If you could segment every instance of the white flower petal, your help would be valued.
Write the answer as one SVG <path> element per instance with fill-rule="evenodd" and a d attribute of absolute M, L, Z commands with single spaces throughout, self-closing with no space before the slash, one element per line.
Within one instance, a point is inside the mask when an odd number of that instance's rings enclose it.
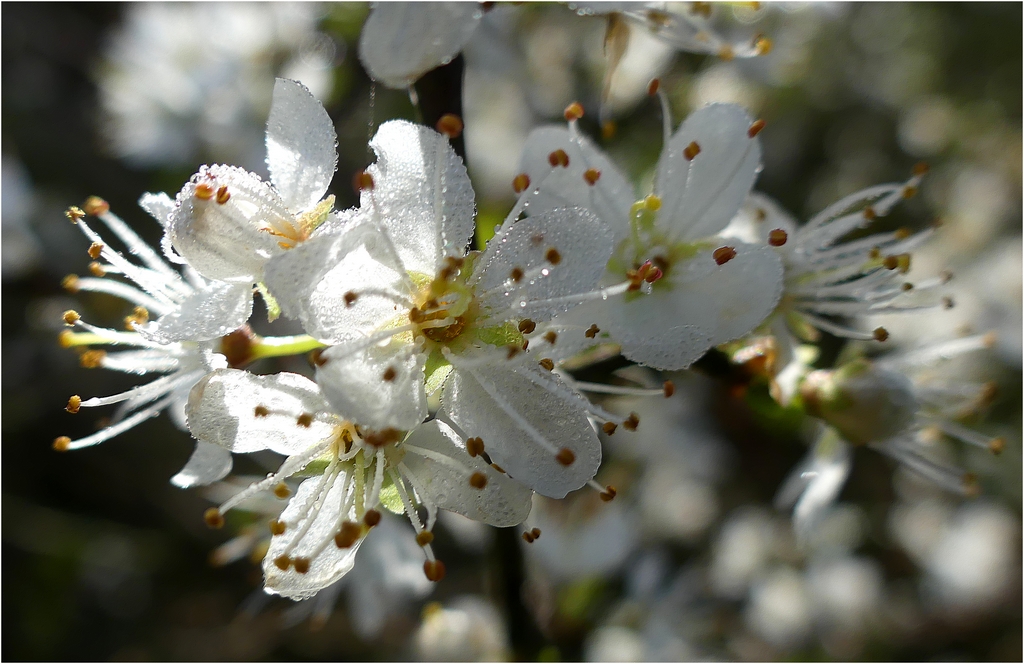
<path fill-rule="evenodd" d="M 445 384 L 442 403 L 454 422 L 468 435 L 482 438 L 488 455 L 515 480 L 543 495 L 559 498 L 582 486 L 596 474 L 601 458 L 600 443 L 584 411 L 567 403 L 514 371 L 502 366 L 484 366 L 470 370 L 456 368 Z M 561 448 L 568 448 L 576 459 L 568 466 L 557 462 L 556 455 Z"/>
<path fill-rule="evenodd" d="M 144 338 L 161 343 L 170 343 L 178 341 L 205 341 L 223 336 L 237 329 L 246 323 L 251 313 L 253 304 L 252 286 L 248 284 L 235 284 L 223 282 L 212 282 L 202 289 L 195 291 L 182 301 L 178 307 L 155 321 L 142 325 L 137 325 L 136 329 Z"/>
<path fill-rule="evenodd" d="M 272 183 L 289 209 L 296 213 L 306 210 L 321 200 L 333 178 L 337 163 L 337 140 L 333 123 L 324 108 L 306 87 L 295 81 L 278 78 L 275 82 L 273 97 L 266 133 L 267 163 Z"/>
<path fill-rule="evenodd" d="M 278 519 L 286 524 L 285 532 L 272 538 L 268 552 L 263 561 L 266 592 L 298 600 L 308 598 L 337 581 L 352 569 L 358 549 L 364 538 L 360 538 L 353 546 L 340 550 L 332 540 L 338 526 L 346 477 L 341 473 L 321 497 L 317 491 L 323 478 L 319 476 L 304 480 Z M 293 557 L 310 557 L 309 569 L 304 575 L 296 572 L 294 566 L 282 571 L 273 561 L 284 553 L 298 534 L 303 534 L 301 541 L 288 553 Z M 311 557 L 316 548 L 326 540 L 326 545 L 318 555 Z M 318 497 L 322 505 L 318 511 L 313 506 Z M 306 530 L 307 522 L 311 517 L 313 521 Z M 349 518 L 354 518 L 354 510 L 350 510 Z"/>
<path fill-rule="evenodd" d="M 409 288 L 403 267 L 392 251 L 389 240 L 373 224 L 356 224 L 344 228 L 341 232 L 312 238 L 293 249 L 269 261 L 265 269 L 265 283 L 277 300 L 286 316 L 299 320 L 308 334 L 325 343 L 340 343 L 358 339 L 390 319 L 406 315 L 409 307 L 402 305 L 399 300 L 409 294 Z"/>
<path fill-rule="evenodd" d="M 208 278 L 239 283 L 254 283 L 262 280 L 263 266 L 267 259 L 282 252 L 278 238 L 263 229 L 293 224 L 294 219 L 274 189 L 254 174 L 235 167 L 215 165 L 201 168 L 177 195 L 176 206 L 167 221 L 167 234 L 173 246 L 197 272 Z M 223 186 L 230 198 L 223 204 L 217 202 L 216 194 L 205 200 L 195 196 L 199 184 L 210 186 L 215 193 Z"/>
<path fill-rule="evenodd" d="M 805 542 L 810 532 L 838 496 L 848 476 L 852 463 L 852 448 L 838 437 L 836 431 L 828 427 L 819 437 L 811 451 L 798 467 L 792 471 L 777 495 L 775 502 L 778 507 L 783 508 L 795 504 L 793 516 L 794 528 L 799 538 Z"/>
<path fill-rule="evenodd" d="M 530 177 L 531 187 L 538 187 L 538 193 L 530 197 L 526 212 L 532 216 L 553 208 L 579 206 L 591 210 L 606 223 L 615 235 L 616 243 L 626 237 L 629 231 L 629 211 L 635 197 L 634 188 L 615 165 L 589 139 L 582 135 L 573 140 L 568 129 L 556 126 L 537 128 L 528 136 L 519 167 Z M 558 148 L 564 150 L 569 158 L 569 166 L 551 169 L 547 156 Z M 600 174 L 593 186 L 584 179 L 584 172 L 594 168 Z"/>
<path fill-rule="evenodd" d="M 613 236 L 606 224 L 592 213 L 582 208 L 559 208 L 515 222 L 505 235 L 490 242 L 480 260 L 479 281 L 475 288 L 478 293 L 491 292 L 479 302 L 486 313 L 494 312 L 501 320 L 522 317 L 544 320 L 567 310 L 585 299 L 571 296 L 588 294 L 596 289 L 613 249 Z M 516 267 L 526 275 L 516 284 L 509 276 Z"/>
<path fill-rule="evenodd" d="M 444 423 L 434 420 L 416 428 L 402 447 L 407 451 L 402 463 L 414 477 L 418 494 L 436 506 L 497 527 L 513 526 L 523 522 L 529 514 L 532 506 L 532 493 L 529 489 L 495 470 L 480 457 L 472 457 L 466 452 L 464 442 Z M 472 488 L 468 478 L 474 473 L 483 473 L 487 481 L 483 489 Z"/>
<path fill-rule="evenodd" d="M 476 29 L 483 14 L 481 6 L 475 2 L 432 2 L 428 3 L 385 2 L 376 4 L 364 24 L 359 43 L 359 59 L 372 78 L 392 88 L 404 89 L 425 73 L 453 59 L 468 41 Z"/>
<path fill-rule="evenodd" d="M 168 218 L 173 211 L 175 206 L 174 201 L 165 193 L 146 193 L 139 199 L 138 204 L 156 220 L 162 225 L 166 224 Z"/>
<path fill-rule="evenodd" d="M 232 460 L 231 453 L 226 449 L 218 445 L 198 441 L 191 457 L 182 470 L 171 478 L 171 483 L 180 488 L 188 488 L 206 485 L 224 478 L 230 471 L 232 467 Z"/>
<path fill-rule="evenodd" d="M 333 421 L 315 417 L 319 413 L 331 411 L 315 383 L 300 375 L 285 373 L 263 376 L 233 369 L 221 369 L 208 374 L 192 388 L 186 410 L 189 428 L 193 436 L 202 442 L 219 445 L 234 452 L 243 453 L 269 449 L 282 454 L 290 455 L 302 452 L 331 436 L 335 427 Z M 309 418 L 298 419 L 304 415 L 313 416 Z"/>
<path fill-rule="evenodd" d="M 426 418 L 427 410 L 423 371 L 425 356 L 407 345 L 392 342 L 384 347 L 373 346 L 353 352 L 345 346 L 334 346 L 322 352 L 316 373 L 316 379 L 332 407 L 345 418 L 371 429 L 395 428 L 404 431 L 412 430 Z"/>
<path fill-rule="evenodd" d="M 713 235 L 726 227 L 740 208 L 752 187 L 760 168 L 761 150 L 758 138 L 747 135 L 752 122 L 742 107 L 726 104 L 712 104 L 695 111 L 682 124 L 665 147 L 659 160 L 655 193 L 663 200 L 657 223 L 676 240 L 693 241 Z M 694 141 L 699 147 L 699 152 L 691 161 L 684 154 Z"/>
<path fill-rule="evenodd" d="M 374 211 L 374 220 L 388 232 L 407 270 L 433 276 L 446 255 L 462 256 L 474 231 L 475 202 L 473 190 L 464 165 L 445 137 L 431 129 L 396 119 L 382 124 L 370 144 L 377 156 L 377 162 L 367 169 L 375 181 L 374 188 L 362 191 L 361 208 Z"/>

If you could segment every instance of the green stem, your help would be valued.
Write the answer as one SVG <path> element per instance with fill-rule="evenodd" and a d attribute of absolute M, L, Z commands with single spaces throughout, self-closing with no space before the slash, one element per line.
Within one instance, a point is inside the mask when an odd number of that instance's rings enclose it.
<path fill-rule="evenodd" d="M 307 335 L 295 335 L 293 336 L 269 337 L 258 337 L 252 348 L 252 360 L 270 357 L 277 357 L 303 354 L 316 349 L 328 346 Z"/>

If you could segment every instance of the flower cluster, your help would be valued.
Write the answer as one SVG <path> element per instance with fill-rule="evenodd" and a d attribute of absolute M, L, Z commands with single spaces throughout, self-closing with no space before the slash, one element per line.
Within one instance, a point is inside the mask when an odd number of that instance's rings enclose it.
<path fill-rule="evenodd" d="M 918 189 L 926 170 L 918 167 L 909 180 L 853 193 L 801 226 L 753 187 L 762 168 L 761 121 L 732 104 L 705 105 L 673 129 L 667 97 L 652 83 L 664 111 L 664 144 L 651 191 L 639 191 L 581 129 L 582 106 L 575 102 L 565 110 L 566 126 L 539 127 L 527 139 L 513 187 L 519 197 L 483 250 L 476 250 L 476 199 L 465 165 L 450 143 L 462 131 L 462 119 L 447 114 L 433 128 L 399 120 L 383 122 L 369 144 L 377 160 L 356 176 L 359 206 L 337 211 L 329 191 L 338 160 L 335 127 L 322 105 L 300 83 L 278 78 L 265 134 L 269 181 L 236 166 L 203 165 L 175 195 L 145 194 L 139 204 L 162 225 L 162 257 L 96 198 L 67 212 L 90 241 L 91 277 L 67 277 L 68 290 L 108 293 L 134 306 L 122 331 L 90 325 L 72 310 L 60 343 L 81 350 L 82 365 L 160 377 L 113 397 L 71 398 L 66 410 L 120 404 L 109 426 L 84 439 L 57 438 L 55 448 L 69 451 L 102 442 L 165 410 L 198 441 L 193 456 L 172 482 L 182 487 L 211 484 L 230 473 L 233 455 L 269 450 L 284 457 L 276 471 L 228 495 L 204 514 L 208 526 L 220 528 L 228 512 L 269 494 L 289 501 L 273 514 L 263 565 L 266 592 L 302 600 L 336 584 L 355 567 L 358 549 L 388 511 L 406 515 L 422 553 L 425 578 L 440 582 L 446 570 L 431 546 L 439 509 L 499 528 L 526 524 L 534 493 L 556 499 L 589 485 L 609 502 L 618 491 L 595 481 L 602 459 L 601 437 L 638 429 L 639 415 L 616 415 L 588 398 L 591 393 L 673 396 L 674 383 L 641 388 L 582 381 L 573 371 L 591 358 L 612 356 L 658 371 L 679 371 L 716 352 L 766 384 L 781 405 L 797 405 L 824 430 L 808 462 L 779 496 L 782 503 L 795 503 L 797 528 L 802 532 L 837 494 L 848 472 L 851 446 L 870 445 L 949 487 L 970 491 L 974 487 L 962 474 L 928 459 L 920 441 L 936 431 L 998 452 L 1002 447 L 954 421 L 992 397 L 990 387 L 939 379 L 925 371 L 935 360 L 986 346 L 987 336 L 814 372 L 801 341 L 814 343 L 823 334 L 881 344 L 889 335 L 884 329 L 860 330 L 858 319 L 872 314 L 948 305 L 936 292 L 944 278 L 907 282 L 911 253 L 929 234 L 903 230 L 857 235 Z M 459 50 L 479 21 L 481 10 L 469 4 L 454 17 L 431 8 L 427 29 L 448 32 L 452 42 L 406 72 L 372 73 L 389 85 L 403 85 Z M 757 40 L 744 52 L 689 30 L 697 21 L 629 7 L 609 20 L 633 19 L 693 50 L 755 56 L 769 47 Z M 271 320 L 281 315 L 302 325 L 302 336 L 260 337 L 250 327 L 255 293 L 262 295 Z M 259 358 L 310 353 L 312 375 L 252 373 L 247 366 Z M 390 12 L 419 12 L 404 5 L 373 10 L 360 53 L 372 61 L 391 41 L 368 38 Z M 128 253 L 115 250 L 85 219 L 96 217 Z M 541 529 L 524 526 L 523 540 L 536 541 Z"/>

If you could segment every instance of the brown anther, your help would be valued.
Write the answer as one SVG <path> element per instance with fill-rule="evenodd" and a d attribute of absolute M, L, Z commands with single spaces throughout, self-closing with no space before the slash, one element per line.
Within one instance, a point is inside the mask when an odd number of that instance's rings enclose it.
<path fill-rule="evenodd" d="M 80 319 L 80 315 L 76 311 L 72 310 L 64 311 L 63 317 L 64 323 L 69 326 L 73 325 Z"/>
<path fill-rule="evenodd" d="M 132 314 L 124 318 L 125 327 L 130 331 L 134 331 L 136 325 L 140 325 L 146 323 L 149 319 L 149 314 L 148 310 L 141 306 L 136 306 L 133 310 Z"/>
<path fill-rule="evenodd" d="M 872 248 L 869 252 L 869 257 L 872 259 L 877 259 L 881 256 L 881 252 L 880 248 L 876 246 Z"/>
<path fill-rule="evenodd" d="M 663 384 L 663 393 L 665 398 L 669 398 L 674 395 L 675 391 L 675 386 L 672 380 L 666 380 Z"/>
<path fill-rule="evenodd" d="M 548 154 L 548 161 L 552 168 L 560 166 L 563 167 L 568 167 L 569 163 L 569 158 L 566 152 L 562 149 L 558 149 Z"/>
<path fill-rule="evenodd" d="M 536 330 L 536 323 L 530 319 L 524 319 L 519 322 L 518 327 L 519 331 L 524 334 L 529 334 Z"/>
<path fill-rule="evenodd" d="M 735 58 L 735 53 L 732 47 L 728 45 L 724 45 L 718 50 L 718 55 L 722 60 L 726 61 L 730 61 Z"/>
<path fill-rule="evenodd" d="M 555 265 L 559 264 L 561 260 L 561 254 L 556 248 L 552 247 L 547 250 L 545 254 L 545 258 L 550 264 Z"/>
<path fill-rule="evenodd" d="M 752 123 L 748 129 L 748 137 L 753 138 L 757 136 L 764 128 L 766 123 L 763 119 L 758 119 Z"/>
<path fill-rule="evenodd" d="M 883 327 L 876 327 L 872 334 L 874 339 L 880 342 L 884 342 L 888 339 L 889 335 L 888 331 Z"/>
<path fill-rule="evenodd" d="M 515 267 L 511 270 L 509 278 L 515 283 L 519 283 L 524 275 L 524 271 L 519 267 Z"/>
<path fill-rule="evenodd" d="M 712 6 L 710 2 L 693 2 L 690 7 L 690 11 L 693 15 L 702 17 L 706 19 L 711 17 L 712 10 Z"/>
<path fill-rule="evenodd" d="M 907 185 L 909 186 L 904 187 L 901 193 L 904 199 L 909 199 L 915 196 L 918 191 L 917 187 Z"/>
<path fill-rule="evenodd" d="M 382 375 L 382 379 L 386 382 L 390 382 L 394 380 L 397 374 L 396 370 L 390 366 L 385 369 Z"/>
<path fill-rule="evenodd" d="M 297 417 L 296 424 L 301 427 L 305 428 L 309 428 L 313 421 L 313 415 L 310 413 L 302 413 Z"/>
<path fill-rule="evenodd" d="M 483 440 L 478 437 L 471 437 L 466 440 L 466 452 L 472 457 L 478 456 L 484 453 L 485 449 Z"/>
<path fill-rule="evenodd" d="M 207 526 L 212 529 L 219 529 L 223 527 L 225 522 L 224 518 L 219 509 L 212 507 L 206 510 L 203 517 Z"/>
<path fill-rule="evenodd" d="M 439 582 L 445 577 L 446 571 L 444 563 L 439 560 L 428 560 L 424 562 L 424 572 L 428 580 L 435 582 Z"/>
<path fill-rule="evenodd" d="M 74 274 L 69 274 L 63 278 L 61 282 L 61 286 L 66 290 L 72 293 L 78 292 L 78 283 L 79 277 Z"/>
<path fill-rule="evenodd" d="M 768 233 L 768 243 L 772 246 L 777 247 L 785 245 L 788 239 L 788 235 L 784 229 L 775 229 Z"/>
<path fill-rule="evenodd" d="M 205 183 L 200 183 L 195 188 L 195 197 L 201 200 L 210 200 L 215 194 L 214 188 L 210 185 Z"/>
<path fill-rule="evenodd" d="M 598 169 L 591 168 L 584 172 L 583 178 L 587 183 L 588 185 L 593 186 L 597 183 L 600 178 L 601 173 Z"/>
<path fill-rule="evenodd" d="M 352 182 L 353 189 L 358 193 L 359 192 L 369 190 L 373 190 L 375 186 L 374 180 L 371 174 L 365 171 L 359 171 L 354 174 Z"/>
<path fill-rule="evenodd" d="M 521 351 L 521 347 L 515 344 L 509 344 L 506 346 L 507 352 L 507 359 L 511 360 L 518 355 Z"/>
<path fill-rule="evenodd" d="M 359 296 L 353 291 L 348 291 L 343 295 L 344 302 L 346 307 L 351 307 L 355 303 Z"/>
<path fill-rule="evenodd" d="M 557 339 L 557 332 L 553 331 L 554 330 L 550 330 L 544 334 L 544 338 L 549 344 L 554 345 Z"/>
<path fill-rule="evenodd" d="M 505 474 L 505 472 L 503 468 L 497 464 L 495 463 L 490 463 L 491 467 L 500 473 Z"/>
<path fill-rule="evenodd" d="M 362 529 L 360 525 L 352 521 L 346 520 L 341 524 L 339 532 L 334 536 L 334 541 L 338 549 L 343 549 L 352 547 L 359 539 L 362 535 Z"/>
<path fill-rule="evenodd" d="M 81 396 L 77 395 L 72 395 L 69 399 L 65 409 L 69 413 L 73 414 L 78 413 L 82 402 Z"/>
<path fill-rule="evenodd" d="M 81 366 L 85 368 L 97 368 L 101 366 L 103 361 L 106 356 L 106 352 L 101 350 L 88 350 L 81 354 L 79 358 Z"/>
<path fill-rule="evenodd" d="M 365 525 L 371 528 L 379 524 L 382 517 L 380 512 L 374 509 L 368 509 L 364 515 L 364 521 Z"/>
<path fill-rule="evenodd" d="M 70 445 L 71 441 L 70 437 L 64 436 L 60 436 L 55 439 L 52 444 L 52 448 L 56 451 L 61 451 L 59 452 L 67 451 Z"/>
<path fill-rule="evenodd" d="M 432 532 L 428 530 L 423 530 L 416 535 L 416 541 L 419 546 L 424 547 L 430 544 L 434 540 L 434 536 Z"/>
<path fill-rule="evenodd" d="M 535 540 L 541 536 L 541 530 L 537 527 L 533 528 L 529 531 L 532 536 L 533 536 Z"/>
<path fill-rule="evenodd" d="M 988 404 L 994 401 L 998 393 L 998 385 L 994 382 L 986 382 L 982 388 L 980 399 L 983 404 Z"/>
<path fill-rule="evenodd" d="M 567 122 L 575 121 L 583 117 L 584 113 L 584 110 L 582 106 L 579 102 L 573 102 L 567 106 L 564 111 L 564 117 Z"/>
<path fill-rule="evenodd" d="M 554 367 L 554 361 L 550 358 L 542 358 L 538 363 L 541 367 L 548 371 L 553 371 Z"/>
<path fill-rule="evenodd" d="M 106 275 L 106 271 L 100 263 L 96 261 L 88 263 L 88 268 L 90 272 L 93 276 L 102 277 Z"/>
<path fill-rule="evenodd" d="M 972 472 L 967 472 L 962 476 L 963 490 L 965 495 L 970 498 L 974 498 L 981 494 L 981 490 L 977 475 Z"/>
<path fill-rule="evenodd" d="M 293 563 L 295 571 L 300 574 L 304 574 L 308 573 L 310 566 L 310 559 L 303 557 L 296 557 L 293 559 Z"/>
<path fill-rule="evenodd" d="M 290 557 L 286 555 L 282 555 L 277 557 L 273 561 L 274 565 L 283 571 L 287 571 L 291 565 L 292 561 Z"/>
<path fill-rule="evenodd" d="M 767 211 L 763 208 L 757 208 L 755 213 L 755 217 L 757 222 L 762 222 L 766 220 L 767 216 Z"/>
<path fill-rule="evenodd" d="M 863 217 L 868 220 L 873 220 L 877 218 L 877 214 L 875 210 L 871 207 L 866 207 L 863 211 Z"/>
<path fill-rule="evenodd" d="M 1004 451 L 1006 446 L 1006 442 L 1005 438 L 1001 437 L 996 437 L 990 441 L 988 446 L 991 453 L 995 455 L 999 455 Z"/>
<path fill-rule="evenodd" d="M 524 351 L 528 350 L 529 344 L 529 340 L 524 340 L 520 348 Z"/>
<path fill-rule="evenodd" d="M 614 486 L 608 485 L 605 491 L 599 494 L 601 500 L 605 502 L 609 502 L 615 498 L 617 494 L 617 491 Z"/>
<path fill-rule="evenodd" d="M 387 428 L 382 430 L 362 432 L 362 439 L 364 443 L 375 447 L 379 447 L 398 442 L 402 437 L 402 432 L 394 428 Z"/>
<path fill-rule="evenodd" d="M 929 165 L 924 162 L 919 162 L 915 164 L 912 170 L 913 175 L 918 176 L 922 176 L 928 173 L 930 169 Z"/>
<path fill-rule="evenodd" d="M 446 113 L 438 120 L 435 126 L 436 130 L 451 140 L 459 137 L 464 129 L 464 125 L 462 119 L 457 115 L 450 113 Z"/>
<path fill-rule="evenodd" d="M 70 206 L 65 212 L 65 216 L 73 223 L 77 223 L 78 220 L 86 216 L 82 209 L 76 206 Z"/>
<path fill-rule="evenodd" d="M 525 173 L 520 173 L 514 177 L 512 185 L 515 193 L 520 194 L 528 188 L 530 184 L 530 177 Z"/>
<path fill-rule="evenodd" d="M 291 491 L 285 483 L 281 482 L 282 483 L 277 484 L 273 490 L 275 496 L 280 499 L 285 499 L 291 495 Z"/>
<path fill-rule="evenodd" d="M 487 476 L 482 472 L 477 471 L 470 476 L 469 481 L 470 486 L 478 490 L 481 490 L 485 488 L 487 484 Z"/>
<path fill-rule="evenodd" d="M 272 536 L 278 536 L 282 534 L 286 531 L 286 526 L 285 522 L 277 519 L 273 519 L 269 521 L 269 528 Z"/>
<path fill-rule="evenodd" d="M 650 81 L 647 90 L 648 95 L 653 96 L 657 94 L 659 90 L 660 86 L 660 79 L 655 78 Z"/>
<path fill-rule="evenodd" d="M 563 448 L 558 451 L 555 458 L 558 462 L 564 466 L 568 466 L 575 462 L 576 456 L 574 452 L 568 448 Z"/>
<path fill-rule="evenodd" d="M 90 246 L 87 253 L 94 260 L 99 258 L 104 247 L 104 245 L 97 242 L 93 242 Z"/>
<path fill-rule="evenodd" d="M 613 138 L 617 131 L 617 124 L 612 120 L 607 120 L 601 124 L 601 130 L 602 138 L 607 141 Z"/>
<path fill-rule="evenodd" d="M 901 227 L 894 232 L 895 239 L 900 240 L 904 240 L 910 237 L 912 233 L 910 229 L 905 227 Z"/>
<path fill-rule="evenodd" d="M 63 330 L 58 336 L 58 342 L 61 347 L 68 348 L 72 346 L 75 335 L 71 330 Z"/>
<path fill-rule="evenodd" d="M 592 324 L 585 332 L 585 337 L 591 339 L 595 338 L 598 333 L 601 331 L 596 324 Z"/>
<path fill-rule="evenodd" d="M 222 205 L 228 202 L 231 196 L 226 185 L 223 185 L 217 189 L 215 201 L 219 204 Z"/>
<path fill-rule="evenodd" d="M 418 307 L 414 307 L 410 309 L 408 316 L 411 323 L 420 323 L 424 321 L 425 317 L 422 311 Z"/>
<path fill-rule="evenodd" d="M 913 285 L 909 282 L 906 282 L 902 284 L 900 288 L 904 291 L 908 291 L 913 289 Z"/>
<path fill-rule="evenodd" d="M 529 544 L 534 542 L 536 538 L 529 532 L 523 532 L 521 536 L 523 540 Z"/>
<path fill-rule="evenodd" d="M 622 426 L 626 429 L 630 431 L 636 431 L 640 421 L 638 415 L 634 412 L 632 412 L 627 419 L 623 422 Z"/>
<path fill-rule="evenodd" d="M 613 422 L 605 422 L 602 426 L 602 430 L 606 435 L 610 435 L 614 434 L 617 429 L 617 424 Z"/>
<path fill-rule="evenodd" d="M 82 206 L 86 214 L 93 216 L 98 216 L 109 211 L 110 207 L 108 202 L 101 198 L 96 196 L 91 196 L 86 199 Z"/>
<path fill-rule="evenodd" d="M 683 156 L 689 161 L 693 160 L 696 156 L 700 153 L 701 149 L 699 145 L 696 141 L 692 141 L 683 151 Z"/>
<path fill-rule="evenodd" d="M 773 47 L 773 43 L 771 39 L 762 35 L 758 35 L 754 40 L 754 45 L 755 51 L 758 56 L 764 56 L 771 52 Z"/>
<path fill-rule="evenodd" d="M 717 265 L 721 266 L 733 259 L 737 254 L 735 248 L 730 246 L 722 246 L 715 250 L 712 255 Z"/>
<path fill-rule="evenodd" d="M 947 310 L 951 309 L 955 306 L 955 302 L 952 297 L 948 296 L 944 296 L 941 300 L 943 308 Z"/>

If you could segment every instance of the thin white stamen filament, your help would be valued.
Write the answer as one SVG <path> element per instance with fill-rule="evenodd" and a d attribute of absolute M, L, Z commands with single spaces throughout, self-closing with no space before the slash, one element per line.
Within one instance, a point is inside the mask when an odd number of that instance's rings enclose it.
<path fill-rule="evenodd" d="M 68 450 L 75 450 L 98 444 L 134 427 L 145 420 L 157 415 L 174 401 L 174 396 L 169 396 L 161 400 L 123 420 L 94 434 L 70 443 L 63 449 Z"/>
<path fill-rule="evenodd" d="M 331 462 L 320 479 L 314 492 L 311 496 L 312 500 L 305 503 L 300 509 L 299 514 L 296 518 L 296 524 L 302 524 L 299 530 L 286 547 L 282 554 L 287 556 L 296 548 L 312 526 L 322 508 L 328 494 L 332 489 L 340 469 L 336 452 Z"/>
<path fill-rule="evenodd" d="M 250 497 L 260 492 L 278 484 L 287 478 L 299 472 L 315 458 L 322 454 L 333 442 L 333 438 L 328 438 L 299 454 L 287 457 L 278 470 L 261 481 L 253 483 L 221 504 L 218 509 L 223 514 Z"/>
<path fill-rule="evenodd" d="M 75 288 L 80 291 L 101 292 L 109 294 L 145 308 L 155 315 L 161 315 L 173 309 L 173 304 L 158 300 L 125 283 L 109 279 L 86 277 L 80 277 L 75 283 Z"/>

